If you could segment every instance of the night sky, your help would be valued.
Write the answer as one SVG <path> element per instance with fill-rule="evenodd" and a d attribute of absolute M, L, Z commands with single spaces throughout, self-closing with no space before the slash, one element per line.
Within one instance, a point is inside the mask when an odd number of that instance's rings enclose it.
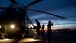
<path fill-rule="evenodd" d="M 34 24 L 35 25 L 36 25 L 35 22 L 36 24 L 35 19 L 38 19 L 39 20 L 41 24 L 43 24 L 47 25 L 49 19 L 50 20 L 55 24 L 52 26 L 52 29 L 58 29 L 62 28 L 60 29 L 65 28 L 66 28 L 70 29 L 68 28 L 72 29 L 76 29 L 76 0 L 44 0 L 31 6 L 28 8 L 32 9 L 44 11 L 54 14 L 62 16 L 68 19 L 64 19 L 60 18 L 50 15 L 38 12 L 32 11 L 27 10 L 28 15 L 31 20 Z M 11 3 L 9 0 L 0 0 L 0 7 L 8 7 Z M 20 4 L 24 4 L 26 6 L 30 3 L 34 1 L 35 0 L 15 0 Z M 1 8 L 0 10 L 1 12 Z"/>

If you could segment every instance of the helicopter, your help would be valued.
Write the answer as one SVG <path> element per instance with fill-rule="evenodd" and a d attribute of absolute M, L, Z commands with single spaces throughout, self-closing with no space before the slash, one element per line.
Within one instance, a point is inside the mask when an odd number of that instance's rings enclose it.
<path fill-rule="evenodd" d="M 18 33 L 16 33 L 15 34 L 20 34 L 20 33 L 23 33 L 26 32 L 25 29 L 27 29 L 28 28 L 28 24 L 32 24 L 34 26 L 29 17 L 29 18 L 27 13 L 26 10 L 31 10 L 31 11 L 41 12 L 41 13 L 45 13 L 46 14 L 54 16 L 59 17 L 59 18 L 66 19 L 67 18 L 57 15 L 51 13 L 45 12 L 44 11 L 40 11 L 40 10 L 29 9 L 28 7 L 32 6 L 33 5 L 44 0 L 36 0 L 27 5 L 27 6 L 24 6 L 25 5 L 19 4 L 15 0 L 8 0 L 13 3 L 8 6 L 8 7 L 5 8 L 5 7 L 0 7 L 0 9 L 4 9 L 0 12 L 0 28 L 4 28 L 6 33 L 11 34 L 9 31 L 10 31 L 10 27 L 12 30 L 14 27 L 16 30 L 13 31 Z M 14 34 L 13 32 L 12 34 Z M 17 30 L 18 30 L 18 31 Z"/>

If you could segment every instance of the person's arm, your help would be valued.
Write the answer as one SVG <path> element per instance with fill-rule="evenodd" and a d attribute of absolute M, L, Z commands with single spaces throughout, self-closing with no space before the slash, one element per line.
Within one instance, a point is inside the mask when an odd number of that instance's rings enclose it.
<path fill-rule="evenodd" d="M 51 21 L 51 26 L 53 26 L 53 23 Z"/>

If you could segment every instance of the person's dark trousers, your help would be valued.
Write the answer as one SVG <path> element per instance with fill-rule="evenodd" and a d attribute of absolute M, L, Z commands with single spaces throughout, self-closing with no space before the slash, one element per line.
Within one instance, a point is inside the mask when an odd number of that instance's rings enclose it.
<path fill-rule="evenodd" d="M 48 29 L 48 43 L 51 43 L 51 29 Z"/>
<path fill-rule="evenodd" d="M 40 31 L 41 30 L 37 29 L 37 33 L 40 37 Z"/>
<path fill-rule="evenodd" d="M 41 34 L 43 40 L 44 38 L 44 31 L 41 31 Z"/>
<path fill-rule="evenodd" d="M 42 32 L 42 39 L 44 39 L 44 32 Z"/>

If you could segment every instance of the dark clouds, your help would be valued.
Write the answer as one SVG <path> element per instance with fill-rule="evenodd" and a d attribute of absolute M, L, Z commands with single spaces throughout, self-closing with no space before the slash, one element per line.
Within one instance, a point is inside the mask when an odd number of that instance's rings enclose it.
<path fill-rule="evenodd" d="M 76 23 L 76 22 L 73 21 L 76 21 L 76 0 L 44 0 L 36 4 L 29 7 L 29 8 L 37 10 L 45 11 L 51 13 L 62 16 L 68 18 L 64 20 L 60 18 L 50 15 L 38 12 L 32 11 L 28 11 L 27 9 L 27 13 L 29 17 L 32 21 L 34 23 L 36 22 L 33 20 L 37 19 L 42 23 L 40 24 L 45 23 L 46 25 L 48 20 L 52 20 L 52 22 L 56 25 L 62 25 L 67 24 L 72 24 Z M 11 2 L 7 0 L 8 1 L 4 0 L 0 0 L 0 5 L 1 7 L 5 7 L 9 6 Z M 28 6 L 26 5 L 30 3 L 35 0 L 16 0 L 18 3 L 23 4 L 26 6 Z M 68 22 L 69 22 L 70 23 L 68 23 Z"/>

